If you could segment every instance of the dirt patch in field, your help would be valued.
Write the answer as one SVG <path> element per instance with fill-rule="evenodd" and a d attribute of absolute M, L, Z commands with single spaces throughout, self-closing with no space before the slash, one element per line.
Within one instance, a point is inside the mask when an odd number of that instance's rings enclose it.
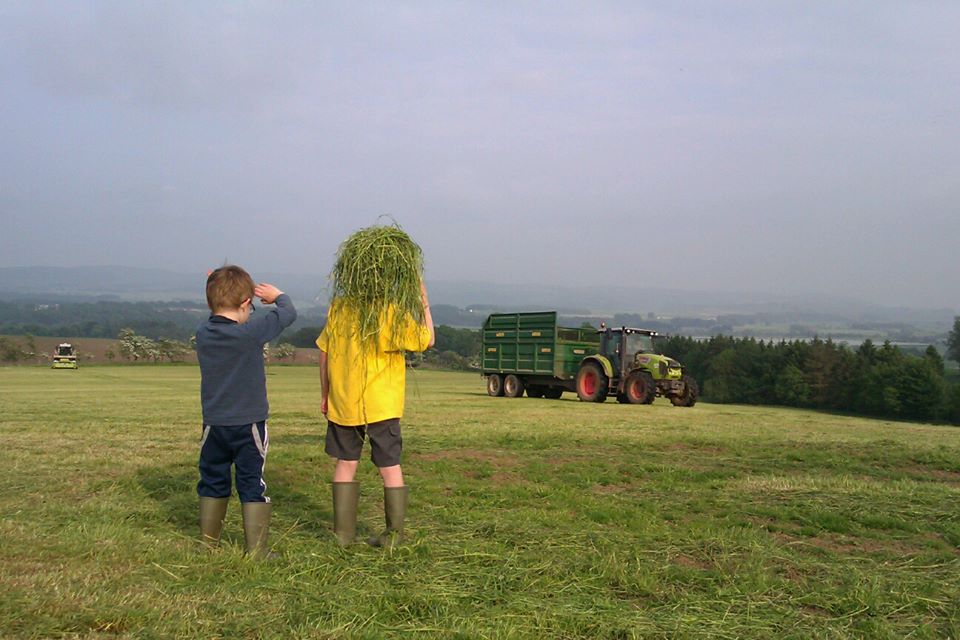
<path fill-rule="evenodd" d="M 952 543 L 945 537 L 941 534 L 932 532 L 928 532 L 921 535 L 924 539 L 934 541 L 939 545 L 947 548 L 955 555 L 960 556 L 960 546 L 957 546 Z"/>
<path fill-rule="evenodd" d="M 926 480 L 933 479 L 937 481 L 949 484 L 960 484 L 960 471 L 937 469 L 931 469 L 918 464 L 912 466 L 903 468 L 901 471 L 905 474 L 916 480 Z"/>
<path fill-rule="evenodd" d="M 801 608 L 805 614 L 817 617 L 831 617 L 835 614 L 825 609 L 817 606 L 811 605 L 805 605 Z"/>
<path fill-rule="evenodd" d="M 524 484 L 529 483 L 526 479 L 514 473 L 508 472 L 494 472 L 487 480 L 492 486 L 504 486 Z"/>
<path fill-rule="evenodd" d="M 415 454 L 410 454 L 419 459 L 428 462 L 446 461 L 467 462 L 478 462 L 487 463 L 502 468 L 513 468 L 519 465 L 518 456 L 504 452 L 467 449 L 452 450 Z"/>
<path fill-rule="evenodd" d="M 498 451 L 494 451 L 467 449 L 413 454 L 409 456 L 427 462 L 450 461 L 463 469 L 462 474 L 466 477 L 485 481 L 495 486 L 504 486 L 521 484 L 529 482 L 515 471 L 520 463 L 518 456 Z M 485 468 L 488 464 L 492 471 Z"/>
<path fill-rule="evenodd" d="M 672 558 L 673 562 L 678 565 L 687 568 L 705 571 L 711 570 L 714 567 L 709 562 L 684 554 L 680 554 Z"/>
<path fill-rule="evenodd" d="M 636 485 L 624 484 L 608 484 L 604 485 L 598 484 L 592 487 L 592 492 L 601 495 L 614 495 L 627 492 L 634 489 Z"/>
<path fill-rule="evenodd" d="M 855 538 L 830 534 L 824 534 L 813 537 L 795 536 L 780 532 L 770 532 L 771 536 L 782 546 L 796 547 L 805 545 L 813 547 L 839 555 L 884 554 L 900 557 L 916 554 L 922 552 L 921 548 L 911 542 L 903 540 L 881 540 L 866 538 Z"/>
<path fill-rule="evenodd" d="M 694 443 L 680 442 L 674 442 L 665 447 L 656 448 L 652 447 L 654 450 L 667 452 L 668 451 L 687 451 L 699 453 L 720 454 L 726 452 L 723 448 L 711 445 L 707 446 L 698 445 Z"/>
<path fill-rule="evenodd" d="M 571 455 L 569 456 L 544 458 L 542 461 L 547 464 L 556 467 L 558 467 L 569 464 L 581 465 L 585 465 L 595 460 L 595 457 L 586 455 L 576 456 L 578 455 Z"/>

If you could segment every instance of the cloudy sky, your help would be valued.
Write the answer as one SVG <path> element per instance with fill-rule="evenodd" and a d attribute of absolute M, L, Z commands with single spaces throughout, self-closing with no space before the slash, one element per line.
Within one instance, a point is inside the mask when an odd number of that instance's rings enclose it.
<path fill-rule="evenodd" d="M 338 243 L 351 231 L 391 215 L 425 248 L 428 279 L 587 284 L 619 279 L 676 289 L 841 294 L 864 300 L 960 308 L 960 55 L 960 3 L 951 1 L 665 2 L 12 2 L 0 6 L 0 266 L 138 265 L 192 272 L 229 260 L 259 271 L 327 274 Z"/>

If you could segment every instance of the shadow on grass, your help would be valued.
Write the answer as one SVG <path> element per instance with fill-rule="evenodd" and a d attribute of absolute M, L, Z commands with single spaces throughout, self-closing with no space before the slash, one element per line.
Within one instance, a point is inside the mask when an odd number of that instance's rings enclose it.
<path fill-rule="evenodd" d="M 296 528 L 306 531 L 314 535 L 327 535 L 332 528 L 332 508 L 329 484 L 324 482 L 310 483 L 310 490 L 300 489 L 306 484 L 300 467 L 268 465 L 264 478 L 268 485 L 267 494 L 274 505 L 273 520 L 279 526 L 289 526 L 297 522 Z M 146 494 L 160 506 L 164 519 L 178 531 L 188 536 L 194 536 L 198 530 L 198 498 L 196 492 L 198 471 L 194 466 L 180 465 L 158 467 L 142 467 L 137 472 L 137 480 Z M 240 509 L 235 487 L 232 492 L 229 510 Z"/>
<path fill-rule="evenodd" d="M 137 480 L 147 495 L 161 506 L 165 520 L 182 533 L 192 535 L 196 532 L 198 525 L 198 510 L 196 493 L 197 471 L 195 467 L 183 465 L 161 467 L 141 467 L 137 472 Z"/>

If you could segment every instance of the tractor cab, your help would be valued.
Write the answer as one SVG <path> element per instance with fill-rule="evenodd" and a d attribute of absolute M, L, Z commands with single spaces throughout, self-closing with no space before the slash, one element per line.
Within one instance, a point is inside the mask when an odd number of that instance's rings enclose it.
<path fill-rule="evenodd" d="M 61 343 L 55 348 L 54 352 L 52 368 L 57 369 L 78 369 L 76 350 L 70 343 Z"/>
<path fill-rule="evenodd" d="M 643 365 L 651 361 L 650 357 L 643 359 L 644 355 L 655 355 L 654 338 L 658 335 L 656 331 L 635 328 L 621 327 L 601 330 L 601 344 L 600 353 L 608 359 L 620 375 L 640 366 L 639 360 L 643 360 Z"/>

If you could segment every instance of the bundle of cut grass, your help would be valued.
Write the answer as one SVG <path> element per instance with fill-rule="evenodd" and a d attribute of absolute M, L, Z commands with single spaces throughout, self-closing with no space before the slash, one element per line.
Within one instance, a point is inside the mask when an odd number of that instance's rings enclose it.
<path fill-rule="evenodd" d="M 389 321 L 392 335 L 399 336 L 410 317 L 421 324 L 424 320 L 424 310 L 421 295 L 423 260 L 422 250 L 397 224 L 386 226 L 375 225 L 356 232 L 347 238 L 339 247 L 336 262 L 331 275 L 332 302 L 338 302 L 355 314 L 356 329 L 361 345 L 368 346 L 375 344 L 379 335 L 381 321 Z M 393 314 L 387 313 L 392 306 Z"/>

